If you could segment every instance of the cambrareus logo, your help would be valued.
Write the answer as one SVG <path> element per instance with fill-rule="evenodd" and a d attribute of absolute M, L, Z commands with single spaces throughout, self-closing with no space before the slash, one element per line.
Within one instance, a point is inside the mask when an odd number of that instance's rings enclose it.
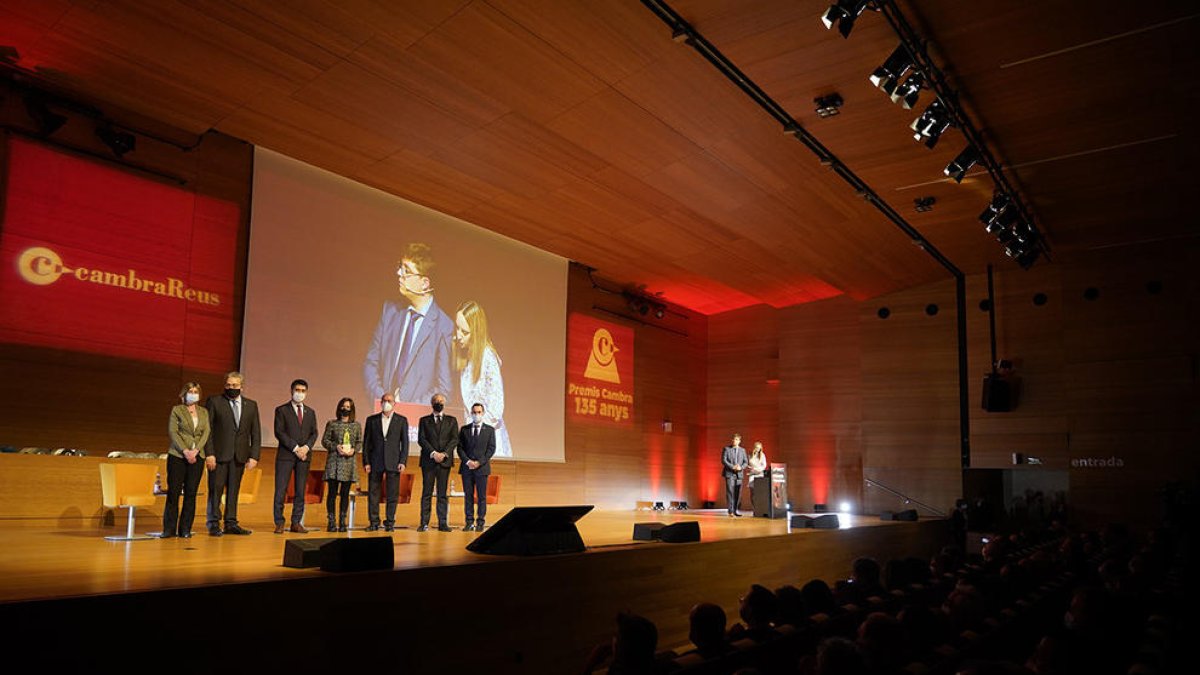
<path fill-rule="evenodd" d="M 60 255 L 53 250 L 45 247 L 31 247 L 20 254 L 17 261 L 18 273 L 28 283 L 39 286 L 46 286 L 54 283 L 64 276 L 84 282 L 128 290 L 137 291 L 218 307 L 221 300 L 219 294 L 187 287 L 182 280 L 170 277 L 163 281 L 139 277 L 135 270 L 129 269 L 125 272 L 115 272 L 83 267 L 71 268 L 64 264 Z"/>
<path fill-rule="evenodd" d="M 593 335 L 591 352 L 589 356 L 586 369 L 584 374 L 585 378 L 620 384 L 620 377 L 615 356 L 618 349 L 609 330 L 605 328 L 598 328 Z"/>

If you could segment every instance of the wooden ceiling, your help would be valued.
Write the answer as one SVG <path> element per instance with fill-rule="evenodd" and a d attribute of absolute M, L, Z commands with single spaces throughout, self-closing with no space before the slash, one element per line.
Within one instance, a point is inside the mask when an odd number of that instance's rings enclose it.
<path fill-rule="evenodd" d="M 637 0 L 189 0 L 42 1 L 0 4 L 0 44 L 18 48 L 23 68 L 41 68 L 52 82 L 91 100 L 107 102 L 196 134 L 214 128 L 597 268 L 604 277 L 645 286 L 670 301 L 708 314 L 757 303 L 784 306 L 845 293 L 859 299 L 948 277 L 948 273 L 791 138 L 692 49 L 672 41 L 667 27 Z M 1193 189 L 1188 160 L 1195 156 L 1199 51 L 1200 17 L 1191 2 L 927 0 L 901 5 L 957 88 L 977 124 L 1027 199 L 1060 260 L 1079 250 L 1198 235 L 1196 220 L 1184 197 Z M 907 126 L 931 98 L 927 92 L 913 112 L 894 105 L 866 79 L 898 43 L 882 16 L 867 11 L 847 40 L 820 25 L 826 2 L 808 0 L 675 0 L 672 6 L 868 183 L 961 269 L 979 273 L 988 262 L 1011 265 L 976 220 L 993 188 L 977 168 L 960 186 L 943 180 L 941 170 L 963 147 L 962 135 L 950 129 L 933 152 L 914 142 Z M 841 116 L 818 120 L 812 98 L 835 91 L 846 100 Z M 914 213 L 913 198 L 935 196 L 933 212 Z"/>

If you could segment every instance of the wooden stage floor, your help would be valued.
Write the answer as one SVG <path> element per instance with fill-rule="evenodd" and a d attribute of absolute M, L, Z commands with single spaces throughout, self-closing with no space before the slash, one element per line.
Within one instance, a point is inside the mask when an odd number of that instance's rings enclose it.
<path fill-rule="evenodd" d="M 312 577 L 325 575 L 316 569 L 300 570 L 281 566 L 285 539 L 387 536 L 359 530 L 341 534 L 313 531 L 308 534 L 273 534 L 269 527 L 258 525 L 251 536 L 210 537 L 201 533 L 190 539 L 149 540 L 110 542 L 103 536 L 123 532 L 123 528 L 44 531 L 26 527 L 0 529 L 0 602 L 10 602 Z M 723 510 L 678 511 L 593 511 L 577 523 L 590 554 L 613 549 L 651 548 L 674 545 L 655 542 L 634 542 L 631 537 L 634 523 L 651 521 L 674 522 L 693 520 L 701 522 L 701 543 L 789 535 L 789 519 L 729 518 Z M 397 570 L 495 562 L 512 558 L 474 554 L 464 548 L 476 535 L 457 528 L 452 532 L 417 532 L 412 525 L 392 532 Z M 902 526 L 873 516 L 841 515 L 841 529 Z M 817 535 L 823 531 L 800 529 L 795 534 L 806 536 Z M 495 508 L 491 522 L 497 521 L 504 511 Z M 139 523 L 139 533 L 153 528 L 146 523 Z M 308 521 L 318 522 L 315 513 Z"/>
<path fill-rule="evenodd" d="M 28 525 L 0 528 L 0 617 L 9 643 L 35 655 L 46 672 L 93 670 L 101 656 L 119 656 L 121 667 L 167 667 L 178 673 L 326 672 L 348 668 L 414 673 L 556 674 L 578 672 L 592 647 L 611 638 L 616 613 L 631 610 L 656 622 L 659 647 L 675 649 L 687 644 L 687 614 L 698 601 L 716 602 L 736 622 L 738 599 L 755 582 L 771 588 L 846 577 L 855 558 L 929 557 L 948 541 L 947 521 L 885 522 L 873 516 L 847 517 L 842 529 L 788 531 L 788 521 L 728 517 L 721 511 L 657 512 L 603 511 L 590 513 L 577 523 L 589 550 L 583 553 L 519 558 L 478 555 L 464 549 L 475 533 L 394 531 L 396 569 L 343 575 L 282 567 L 285 539 L 323 537 L 325 533 L 275 535 L 259 526 L 251 536 L 110 542 L 102 538 L 116 529 L 42 530 Z M 634 522 L 699 520 L 702 540 L 696 543 L 632 542 Z M 353 531 L 348 537 L 379 536 Z"/>

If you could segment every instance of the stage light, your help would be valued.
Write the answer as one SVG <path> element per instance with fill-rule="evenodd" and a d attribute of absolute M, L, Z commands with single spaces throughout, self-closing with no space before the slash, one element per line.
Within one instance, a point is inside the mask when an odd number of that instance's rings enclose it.
<path fill-rule="evenodd" d="M 979 153 L 973 145 L 969 145 L 949 164 L 948 164 L 944 170 L 945 175 L 952 178 L 956 183 L 960 183 L 969 169 L 979 162 L 980 157 Z"/>
<path fill-rule="evenodd" d="M 925 76 L 920 72 L 915 72 L 907 78 L 903 84 L 897 87 L 890 94 L 891 103 L 898 103 L 905 109 L 911 109 L 918 99 L 925 82 Z"/>
<path fill-rule="evenodd" d="M 834 24 L 838 24 L 839 33 L 847 39 L 856 20 L 868 6 L 870 0 L 839 0 L 834 4 L 830 6 L 822 17 L 822 21 L 827 29 L 832 29 Z"/>
<path fill-rule="evenodd" d="M 1008 207 L 1011 202 L 1011 198 L 1006 194 L 1001 192 L 997 192 L 990 203 L 980 215 L 978 219 L 986 225 L 991 225 Z"/>
<path fill-rule="evenodd" d="M 68 121 L 67 117 L 53 112 L 49 108 L 45 99 L 36 94 L 29 94 L 24 99 L 26 109 L 30 117 L 38 127 L 38 136 L 45 138 L 56 132 Z"/>
<path fill-rule="evenodd" d="M 658 511 L 665 511 L 664 502 L 660 501 L 656 501 L 653 506 L 651 510 Z"/>
<path fill-rule="evenodd" d="M 920 213 L 928 212 L 933 210 L 933 206 L 936 202 L 936 198 L 932 196 L 927 196 L 925 197 L 921 197 L 914 199 L 914 207 L 917 212 Z"/>
<path fill-rule="evenodd" d="M 849 514 L 851 510 L 851 503 L 847 501 L 843 501 L 839 503 L 839 512 L 843 514 Z"/>
<path fill-rule="evenodd" d="M 914 140 L 921 142 L 930 149 L 934 148 L 941 135 L 951 124 L 949 112 L 940 100 L 934 100 L 926 109 L 913 123 L 910 127 L 915 131 Z"/>
<path fill-rule="evenodd" d="M 824 513 L 828 512 L 828 505 L 825 503 L 815 503 L 813 506 L 813 512 L 818 513 Z"/>
<path fill-rule="evenodd" d="M 136 139 L 134 135 L 126 132 L 118 131 L 106 125 L 97 127 L 95 131 L 96 136 L 110 149 L 116 157 L 121 158 L 127 153 L 133 151 L 136 145 Z"/>
<path fill-rule="evenodd" d="M 716 508 L 715 505 L 715 501 L 707 500 L 702 502 L 702 509 L 712 509 Z"/>
<path fill-rule="evenodd" d="M 664 319 L 666 311 L 664 306 L 659 305 L 655 305 L 653 315 L 658 319 Z"/>
<path fill-rule="evenodd" d="M 914 66 L 913 60 L 905 46 L 901 43 L 889 56 L 882 65 L 877 68 L 869 78 L 872 84 L 891 97 L 896 90 L 900 80 L 904 77 L 905 73 Z"/>
<path fill-rule="evenodd" d="M 840 114 L 840 109 L 844 103 L 842 97 L 836 93 L 832 93 L 814 99 L 815 111 L 821 119 L 825 119 Z"/>

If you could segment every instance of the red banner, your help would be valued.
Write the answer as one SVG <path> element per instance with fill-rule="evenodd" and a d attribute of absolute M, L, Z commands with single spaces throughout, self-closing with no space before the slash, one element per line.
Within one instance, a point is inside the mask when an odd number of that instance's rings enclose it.
<path fill-rule="evenodd" d="M 580 313 L 572 313 L 569 318 L 568 339 L 568 389 L 567 414 L 576 419 L 631 426 L 633 422 L 634 398 L 634 333 L 632 329 L 607 322 Z"/>
<path fill-rule="evenodd" d="M 234 271 L 240 214 L 237 205 L 199 195 L 48 149 L 38 144 L 14 139 L 10 142 L 4 221 L 0 231 L 0 342 L 54 348 L 178 365 L 209 372 L 221 372 L 236 362 Z"/>

